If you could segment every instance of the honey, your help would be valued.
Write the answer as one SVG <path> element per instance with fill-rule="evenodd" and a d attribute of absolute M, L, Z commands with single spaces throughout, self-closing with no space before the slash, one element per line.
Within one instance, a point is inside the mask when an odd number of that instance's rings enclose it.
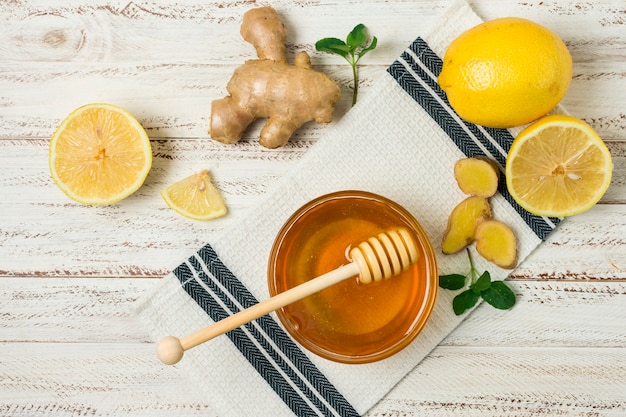
<path fill-rule="evenodd" d="M 378 283 L 361 284 L 356 276 L 280 309 L 277 313 L 281 321 L 291 335 L 307 349 L 328 359 L 350 363 L 362 363 L 382 359 L 400 350 L 410 342 L 425 324 L 434 305 L 437 289 L 435 260 L 431 245 L 419 224 L 407 211 L 393 202 L 377 195 L 365 192 L 345 191 L 324 196 L 306 205 L 293 215 L 278 235 L 270 258 L 268 279 L 271 295 L 276 294 L 351 262 L 348 253 L 352 247 L 385 230 L 396 227 L 405 227 L 413 233 L 418 246 L 419 260 L 406 271 L 397 276 Z"/>

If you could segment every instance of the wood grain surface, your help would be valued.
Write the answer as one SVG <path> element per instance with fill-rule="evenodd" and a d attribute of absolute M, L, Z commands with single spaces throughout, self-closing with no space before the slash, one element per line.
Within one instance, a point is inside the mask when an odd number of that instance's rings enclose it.
<path fill-rule="evenodd" d="M 452 3 L 444 0 L 334 1 L 235 1 L 166 0 L 160 1 L 15 0 L 0 2 L 0 313 L 0 416 L 216 416 L 208 399 L 203 398 L 176 368 L 161 365 L 154 354 L 154 344 L 131 311 L 133 303 L 211 236 L 246 215 L 265 193 L 314 146 L 328 128 L 311 122 L 299 130 L 285 148 L 266 150 L 256 143 L 262 122 L 255 122 L 239 144 L 227 146 L 212 141 L 207 132 L 211 101 L 226 94 L 225 86 L 234 69 L 255 53 L 238 35 L 243 12 L 266 3 L 276 8 L 288 29 L 288 58 L 303 50 L 310 53 L 314 67 L 338 81 L 343 93 L 335 115 L 338 120 L 349 110 L 351 72 L 342 59 L 314 51 L 314 41 L 327 36 L 343 37 L 357 23 L 363 22 L 379 39 L 379 47 L 362 60 L 360 93 L 363 98 L 390 63 Z M 545 1 L 475 0 L 469 2 L 483 20 L 506 16 L 526 17 L 551 28 L 566 42 L 575 63 L 571 87 L 562 102 L 567 111 L 591 124 L 608 145 L 614 164 L 612 184 L 598 206 L 583 214 L 568 219 L 513 272 L 510 282 L 519 299 L 511 311 L 499 311 L 481 304 L 420 366 L 367 414 L 371 416 L 626 416 L 626 4 L 624 0 L 580 1 Z M 143 187 L 130 198 L 110 207 L 85 207 L 70 200 L 53 184 L 48 167 L 48 141 L 59 122 L 77 106 L 98 100 L 119 105 L 133 113 L 149 133 L 153 150 L 153 167 Z M 183 219 L 167 207 L 158 194 L 167 185 L 205 167 L 210 170 L 229 207 L 229 215 L 208 223 Z"/>

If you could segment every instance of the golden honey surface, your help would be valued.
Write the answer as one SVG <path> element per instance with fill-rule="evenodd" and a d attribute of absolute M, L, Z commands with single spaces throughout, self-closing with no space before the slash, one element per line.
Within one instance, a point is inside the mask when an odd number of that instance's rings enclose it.
<path fill-rule="evenodd" d="M 389 202 L 368 197 L 351 198 L 340 196 L 312 206 L 296 217 L 286 232 L 278 239 L 270 266 L 270 293 L 279 293 L 350 262 L 348 254 L 351 248 L 385 230 L 395 227 L 406 227 L 414 233 L 418 245 L 419 261 L 400 275 L 378 283 L 363 284 L 355 277 L 337 284 L 279 310 L 278 314 L 288 331 L 309 350 L 335 360 L 353 362 L 366 362 L 383 354 L 392 353 L 402 348 L 404 343 L 423 323 L 423 314 L 428 315 L 434 302 L 432 277 L 434 261 L 429 242 L 425 247 L 423 240 L 427 238 L 415 229 L 415 220 L 401 210 L 389 206 Z"/>

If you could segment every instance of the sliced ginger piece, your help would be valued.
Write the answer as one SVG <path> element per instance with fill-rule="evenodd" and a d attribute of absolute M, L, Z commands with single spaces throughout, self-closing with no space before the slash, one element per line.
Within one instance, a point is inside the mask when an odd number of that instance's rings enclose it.
<path fill-rule="evenodd" d="M 220 217 L 228 213 L 223 199 L 218 189 L 213 185 L 208 170 L 203 170 L 171 185 L 160 193 L 162 197 L 170 208 L 185 217 L 196 220 L 208 220 Z"/>
<path fill-rule="evenodd" d="M 477 221 L 491 218 L 491 208 L 487 198 L 476 196 L 470 196 L 457 205 L 450 214 L 442 243 L 442 251 L 447 254 L 455 253 L 461 250 L 474 241 L 475 228 Z"/>
<path fill-rule="evenodd" d="M 493 196 L 497 191 L 499 175 L 497 170 L 491 161 L 484 158 L 463 158 L 456 162 L 454 168 L 454 176 L 460 189 L 466 194 L 479 196 L 487 198 Z"/>
<path fill-rule="evenodd" d="M 490 219 L 477 222 L 475 230 L 474 237 L 477 252 L 483 257 L 496 265 L 506 269 L 513 269 L 517 264 L 517 244 L 515 235 L 508 225 L 499 221 Z"/>

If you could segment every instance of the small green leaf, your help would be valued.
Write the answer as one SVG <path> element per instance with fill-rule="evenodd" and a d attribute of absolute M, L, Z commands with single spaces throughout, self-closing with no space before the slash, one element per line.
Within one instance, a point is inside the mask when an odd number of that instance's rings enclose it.
<path fill-rule="evenodd" d="M 315 46 L 318 51 L 326 52 L 342 56 L 352 67 L 353 77 L 353 94 L 352 105 L 356 105 L 359 84 L 358 77 L 358 70 L 357 66 L 359 61 L 362 56 L 376 47 L 377 41 L 375 36 L 369 46 L 366 45 L 367 41 L 366 27 L 362 24 L 357 24 L 348 35 L 345 42 L 337 38 L 325 38 L 318 41 Z"/>
<path fill-rule="evenodd" d="M 496 308 L 505 310 L 512 308 L 516 301 L 516 297 L 514 292 L 502 281 L 494 281 L 489 288 L 481 292 L 481 297 L 489 304 Z"/>
<path fill-rule="evenodd" d="M 469 289 L 457 295 L 453 300 L 453 309 L 456 315 L 460 315 L 468 309 L 473 307 L 477 302 L 480 295 Z"/>
<path fill-rule="evenodd" d="M 469 288 L 478 294 L 479 294 L 483 291 L 487 290 L 491 285 L 491 279 L 490 275 L 488 271 L 485 271 L 476 281 L 475 283 L 471 284 Z"/>
<path fill-rule="evenodd" d="M 354 50 L 363 44 L 367 39 L 365 31 L 365 27 L 363 24 L 359 24 L 354 27 L 352 31 L 348 35 L 346 41 L 347 45 L 348 45 Z"/>
<path fill-rule="evenodd" d="M 366 54 L 368 52 L 376 48 L 377 44 L 377 38 L 374 36 L 369 46 L 361 50 L 358 54 L 359 58 Z"/>
<path fill-rule="evenodd" d="M 457 290 L 461 288 L 465 285 L 466 276 L 458 274 L 452 274 L 448 275 L 443 275 L 439 276 L 439 287 L 450 290 Z"/>
<path fill-rule="evenodd" d="M 322 39 L 316 42 L 315 46 L 318 51 L 331 53 L 346 57 L 350 50 L 350 48 L 343 40 L 336 38 L 330 38 Z"/>

